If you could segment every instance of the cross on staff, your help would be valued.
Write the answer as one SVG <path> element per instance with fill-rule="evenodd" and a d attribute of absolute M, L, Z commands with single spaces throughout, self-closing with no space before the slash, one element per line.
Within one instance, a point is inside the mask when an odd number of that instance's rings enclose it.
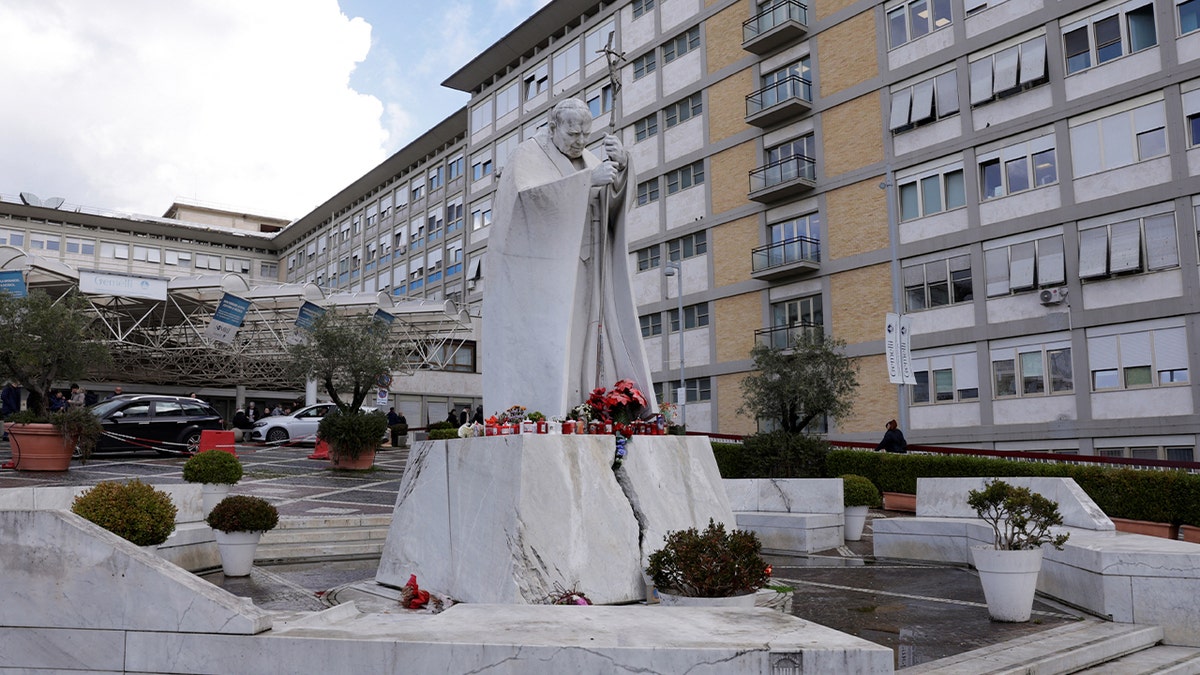
<path fill-rule="evenodd" d="M 610 113 L 609 129 L 611 134 L 616 128 L 616 112 L 618 96 L 621 86 L 619 74 L 619 66 L 624 60 L 624 53 L 615 51 L 612 46 L 616 31 L 610 31 L 606 43 L 603 48 L 596 52 L 605 56 L 610 84 L 612 88 L 612 109 Z"/>
<path fill-rule="evenodd" d="M 604 318 L 605 274 L 603 259 L 603 253 L 607 248 L 610 207 L 608 190 L 603 190 L 600 195 L 601 217 L 599 225 L 600 235 L 600 259 L 596 263 L 599 282 L 598 289 L 599 295 L 597 320 L 596 361 L 596 373 L 595 386 L 604 386 L 605 382 L 603 350 L 604 346 Z M 608 70 L 608 77 L 612 91 L 612 105 L 610 110 L 608 127 L 609 133 L 616 135 L 616 115 L 618 95 L 621 88 L 619 66 L 624 60 L 624 54 L 615 50 L 613 46 L 616 31 L 609 31 L 605 46 L 596 52 L 604 56 Z"/>

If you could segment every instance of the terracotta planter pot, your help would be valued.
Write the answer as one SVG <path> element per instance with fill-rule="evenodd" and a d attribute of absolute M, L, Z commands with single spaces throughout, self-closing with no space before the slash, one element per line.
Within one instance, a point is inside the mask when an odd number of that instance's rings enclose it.
<path fill-rule="evenodd" d="M 1117 531 L 1153 536 L 1171 539 L 1178 539 L 1179 527 L 1166 523 L 1110 517 L 1116 527 Z"/>
<path fill-rule="evenodd" d="M 73 448 L 53 424 L 10 424 L 4 424 L 9 434 L 14 468 L 23 471 L 68 471 L 73 453 Z"/>
<path fill-rule="evenodd" d="M 358 458 L 352 458 L 348 455 L 344 455 L 335 449 L 331 449 L 329 456 L 333 468 L 345 470 L 366 470 L 372 468 L 375 460 L 376 453 L 376 449 L 365 450 L 359 453 Z"/>
<path fill-rule="evenodd" d="M 1182 525 L 1180 528 L 1181 536 L 1184 541 L 1195 543 L 1200 543 L 1200 527 L 1186 525 Z"/>
<path fill-rule="evenodd" d="M 912 494 L 888 492 L 884 492 L 883 497 L 884 509 L 895 511 L 916 512 L 916 495 Z"/>

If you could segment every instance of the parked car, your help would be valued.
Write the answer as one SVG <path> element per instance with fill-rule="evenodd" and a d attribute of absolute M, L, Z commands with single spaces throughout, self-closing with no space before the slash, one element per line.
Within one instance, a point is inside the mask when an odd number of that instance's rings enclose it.
<path fill-rule="evenodd" d="M 105 430 L 93 453 L 103 453 L 153 450 L 164 455 L 191 453 L 198 451 L 202 430 L 224 430 L 223 419 L 219 412 L 206 402 L 191 397 L 143 394 L 124 394 L 98 403 L 91 409 Z"/>
<path fill-rule="evenodd" d="M 317 429 L 322 418 L 337 407 L 329 402 L 310 405 L 302 408 L 289 415 L 281 415 L 264 417 L 256 421 L 251 429 L 246 432 L 246 439 L 253 441 L 263 441 L 279 444 L 287 442 L 315 444 Z M 362 411 L 373 413 L 376 409 L 363 406 Z"/>

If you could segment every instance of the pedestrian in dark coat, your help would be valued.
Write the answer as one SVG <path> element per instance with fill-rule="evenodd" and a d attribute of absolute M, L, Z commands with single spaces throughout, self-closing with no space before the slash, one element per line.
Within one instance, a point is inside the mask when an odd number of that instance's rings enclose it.
<path fill-rule="evenodd" d="M 887 422 L 885 435 L 881 441 L 876 447 L 876 450 L 883 450 L 890 453 L 906 453 L 907 444 L 902 433 L 899 429 L 896 420 L 893 419 Z"/>

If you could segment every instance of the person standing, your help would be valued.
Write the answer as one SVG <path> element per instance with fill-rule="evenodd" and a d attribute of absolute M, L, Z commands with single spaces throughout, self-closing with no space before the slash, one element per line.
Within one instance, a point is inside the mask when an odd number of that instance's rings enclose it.
<path fill-rule="evenodd" d="M 104 400 L 110 400 L 123 394 L 123 388 L 119 385 L 114 387 L 113 393 Z"/>
<path fill-rule="evenodd" d="M 883 438 L 875 449 L 891 453 L 906 453 L 907 443 L 902 433 L 899 429 L 896 420 L 892 419 L 887 422 L 885 434 Z"/>
<path fill-rule="evenodd" d="M 465 425 L 469 422 L 470 418 L 470 411 L 468 406 L 463 406 L 459 414 L 459 426 Z"/>
<path fill-rule="evenodd" d="M 71 396 L 69 402 L 71 409 L 86 407 L 86 392 L 79 384 L 71 384 Z"/>
<path fill-rule="evenodd" d="M 246 413 L 247 417 L 251 423 L 257 421 L 259 415 L 254 402 L 250 401 L 247 408 Z"/>
<path fill-rule="evenodd" d="M 388 426 L 391 434 L 391 447 L 396 448 L 401 447 L 401 436 L 407 434 L 407 422 L 405 417 L 396 411 L 395 407 L 391 407 L 387 415 Z"/>
<path fill-rule="evenodd" d="M 479 405 L 476 409 L 474 415 L 472 419 L 472 423 L 481 425 L 484 424 L 483 406 Z"/>

